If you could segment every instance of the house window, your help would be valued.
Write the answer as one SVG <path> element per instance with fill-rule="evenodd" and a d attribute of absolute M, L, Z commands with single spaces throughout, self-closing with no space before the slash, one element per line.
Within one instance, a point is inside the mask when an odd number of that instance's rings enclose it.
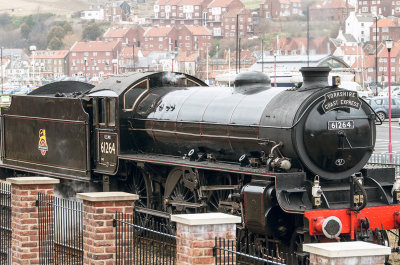
<path fill-rule="evenodd" d="M 106 52 L 106 56 L 110 56 L 110 52 Z"/>
<path fill-rule="evenodd" d="M 190 36 L 186 36 L 186 40 L 190 40 Z"/>
<path fill-rule="evenodd" d="M 97 52 L 93 52 L 93 56 L 97 56 Z"/>
<path fill-rule="evenodd" d="M 76 53 L 74 52 L 73 51 L 72 56 L 76 56 Z"/>

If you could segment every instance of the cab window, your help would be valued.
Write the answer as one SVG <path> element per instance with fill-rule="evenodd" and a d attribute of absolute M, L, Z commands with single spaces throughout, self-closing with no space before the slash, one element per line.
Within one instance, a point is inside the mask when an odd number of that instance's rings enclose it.
<path fill-rule="evenodd" d="M 150 93 L 152 94 L 148 94 L 140 103 L 137 108 L 137 113 L 143 116 L 148 114 L 153 111 L 156 106 L 157 103 L 160 96 L 156 94 Z"/>
<path fill-rule="evenodd" d="M 93 104 L 94 108 L 94 122 L 96 125 L 111 126 L 115 126 L 116 116 L 116 99 L 114 98 L 98 98 L 96 99 L 95 99 Z"/>
<path fill-rule="evenodd" d="M 133 110 L 134 106 L 140 98 L 143 93 L 147 90 L 148 90 L 149 85 L 148 84 L 148 80 L 146 79 L 136 84 L 129 89 L 124 95 L 124 110 Z"/>

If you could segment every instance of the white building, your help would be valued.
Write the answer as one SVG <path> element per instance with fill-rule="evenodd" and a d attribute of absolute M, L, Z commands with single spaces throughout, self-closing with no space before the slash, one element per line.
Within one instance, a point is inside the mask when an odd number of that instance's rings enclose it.
<path fill-rule="evenodd" d="M 374 18 L 372 15 L 368 14 L 355 14 L 355 12 L 350 12 L 350 16 L 346 19 L 345 24 L 345 33 L 348 34 L 352 35 L 358 43 L 362 43 L 370 41 L 370 27 L 372 26 L 374 22 Z"/>
<path fill-rule="evenodd" d="M 82 19 L 89 20 L 93 20 L 91 19 L 98 20 L 104 20 L 104 9 L 99 9 L 101 10 L 96 10 L 82 11 L 81 14 L 80 18 Z"/>

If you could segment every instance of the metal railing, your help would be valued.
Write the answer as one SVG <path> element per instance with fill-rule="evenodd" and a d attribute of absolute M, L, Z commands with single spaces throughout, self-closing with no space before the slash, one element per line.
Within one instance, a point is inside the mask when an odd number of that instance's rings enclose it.
<path fill-rule="evenodd" d="M 267 248 L 266 242 L 253 242 L 246 240 L 242 241 L 241 242 L 239 236 L 236 241 L 224 239 L 225 238 L 215 238 L 215 245 L 213 249 L 213 257 L 214 255 L 216 265 L 227 265 L 231 264 L 240 265 L 309 265 L 309 256 L 305 253 L 298 253 L 294 251 L 290 252 L 282 252 L 277 248 L 271 249 Z"/>
<path fill-rule="evenodd" d="M 367 164 L 368 165 L 372 166 L 389 167 L 394 167 L 396 171 L 396 176 L 400 174 L 400 154 L 392 153 L 376 153 L 372 154 Z M 390 157 L 392 157 L 392 162 L 390 162 Z"/>
<path fill-rule="evenodd" d="M 64 199 L 44 194 L 38 194 L 37 207 L 38 205 L 39 235 L 39 256 L 40 264 L 53 264 L 74 265 L 83 264 L 83 206 L 82 202 Z"/>
<path fill-rule="evenodd" d="M 116 238 L 116 265 L 129 265 L 133 264 L 138 265 L 170 265 L 175 264 L 176 258 L 176 240 L 175 229 L 166 223 L 159 222 L 147 215 L 133 214 L 135 215 L 116 212 L 113 224 L 115 228 Z"/>
<path fill-rule="evenodd" d="M 9 183 L 0 181 L 0 186 L 0 265 L 11 265 L 11 239 L 12 235 L 11 222 L 11 186 Z"/>

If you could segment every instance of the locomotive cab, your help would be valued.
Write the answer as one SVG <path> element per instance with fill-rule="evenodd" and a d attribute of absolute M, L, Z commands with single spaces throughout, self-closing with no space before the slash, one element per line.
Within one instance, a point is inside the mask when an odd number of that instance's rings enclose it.
<path fill-rule="evenodd" d="M 94 168 L 97 172 L 105 174 L 113 175 L 117 172 L 118 164 L 119 145 L 118 136 L 118 98 L 116 92 L 104 90 L 96 92 L 88 95 L 92 98 L 93 108 L 93 120 L 92 118 L 94 133 L 94 138 L 95 146 L 94 150 L 95 154 L 94 156 L 95 162 Z"/>

